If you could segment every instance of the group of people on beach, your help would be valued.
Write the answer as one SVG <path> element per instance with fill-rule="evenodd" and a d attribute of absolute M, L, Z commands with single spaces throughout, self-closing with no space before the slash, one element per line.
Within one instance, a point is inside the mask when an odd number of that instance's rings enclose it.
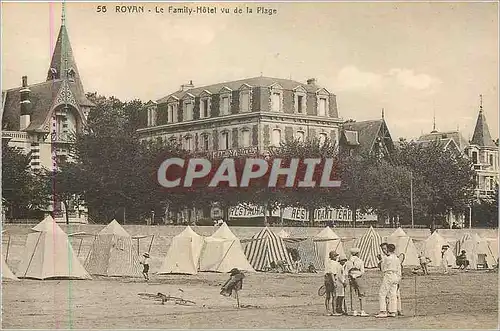
<path fill-rule="evenodd" d="M 365 317 L 369 316 L 364 309 L 366 291 L 365 272 L 364 262 L 359 256 L 360 249 L 355 247 L 350 250 L 351 255 L 349 259 L 345 257 L 339 258 L 339 255 L 333 251 L 329 253 L 329 259 L 325 266 L 325 287 L 326 291 L 325 306 L 328 315 L 333 316 L 349 315 L 345 301 L 345 296 L 347 285 L 350 285 L 350 291 L 354 291 L 358 298 L 359 302 L 359 311 L 352 310 L 353 302 L 351 292 L 351 315 Z M 402 262 L 395 253 L 396 248 L 394 244 L 382 243 L 381 248 L 384 254 L 379 257 L 379 267 L 384 274 L 379 291 L 379 299 L 380 311 L 375 317 L 380 318 L 402 316 L 402 311 L 399 285 L 402 277 Z"/>

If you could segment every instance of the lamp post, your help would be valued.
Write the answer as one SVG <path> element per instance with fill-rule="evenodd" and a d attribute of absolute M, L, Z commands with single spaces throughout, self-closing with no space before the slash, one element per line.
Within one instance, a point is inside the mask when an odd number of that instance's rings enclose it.
<path fill-rule="evenodd" d="M 410 171 L 410 194 L 411 212 L 411 227 L 414 228 L 414 216 L 413 199 L 413 184 L 412 171 Z"/>

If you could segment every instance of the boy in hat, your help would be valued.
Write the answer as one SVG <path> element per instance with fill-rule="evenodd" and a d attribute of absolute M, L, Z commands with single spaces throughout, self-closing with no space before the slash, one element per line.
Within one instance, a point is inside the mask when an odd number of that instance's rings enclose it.
<path fill-rule="evenodd" d="M 390 317 L 396 317 L 397 305 L 397 288 L 401 278 L 401 263 L 395 252 L 395 244 L 387 244 L 387 256 L 382 259 L 382 264 L 381 268 L 384 276 L 379 292 L 379 299 L 380 313 L 376 316 L 377 318 Z M 386 299 L 388 296 L 388 306 Z"/>
<path fill-rule="evenodd" d="M 358 257 L 360 249 L 356 247 L 350 249 L 351 255 L 350 259 L 346 263 L 346 270 L 347 270 L 351 288 L 355 288 L 354 289 L 358 296 L 360 305 L 360 314 L 355 310 L 352 312 L 353 316 L 360 316 L 365 317 L 369 315 L 363 310 L 364 303 L 365 291 L 366 285 L 363 276 L 365 272 L 364 265 L 364 261 Z"/>
<path fill-rule="evenodd" d="M 139 263 L 143 265 L 143 275 L 147 282 L 149 279 L 149 274 L 148 276 L 149 268 L 149 258 L 150 260 L 149 252 L 148 254 L 147 252 L 143 254 L 143 260 Z"/>
<path fill-rule="evenodd" d="M 337 312 L 343 315 L 347 315 L 347 313 L 344 309 L 345 299 L 345 290 L 347 283 L 347 273 L 345 267 L 347 260 L 348 259 L 345 256 L 339 257 L 339 262 L 340 266 L 339 273 L 337 277 L 336 288 L 336 304 Z"/>
<path fill-rule="evenodd" d="M 448 258 L 446 253 L 447 253 L 449 246 L 449 245 L 445 244 L 447 245 L 443 245 L 441 251 L 441 266 L 444 274 L 449 274 L 449 269 L 448 267 L 449 263 Z"/>
<path fill-rule="evenodd" d="M 325 295 L 325 306 L 328 315 L 333 316 L 337 316 L 341 315 L 336 312 L 336 288 L 338 275 L 340 272 L 341 265 L 336 261 L 338 254 L 332 250 L 329 254 L 329 258 L 326 262 L 325 268 L 324 283 L 326 292 Z M 330 300 L 331 302 L 332 311 L 330 314 Z"/>

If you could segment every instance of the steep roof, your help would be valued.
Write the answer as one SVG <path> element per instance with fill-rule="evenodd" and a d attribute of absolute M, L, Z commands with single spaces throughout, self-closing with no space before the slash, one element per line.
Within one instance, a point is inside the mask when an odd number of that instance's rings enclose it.
<path fill-rule="evenodd" d="M 377 138 L 382 128 L 386 126 L 384 119 L 377 120 L 373 120 L 357 122 L 347 122 L 343 124 L 343 131 L 354 131 L 358 132 L 358 141 L 360 145 L 360 153 L 370 153 Z"/>
<path fill-rule="evenodd" d="M 436 137 L 435 139 L 431 140 L 420 140 L 415 141 L 415 143 L 424 147 L 426 147 L 432 144 L 437 143 L 439 147 L 442 147 L 443 149 L 447 149 L 451 148 L 455 150 L 461 152 L 460 147 L 456 144 L 455 140 L 451 138 L 447 138 L 443 139 Z"/>
<path fill-rule="evenodd" d="M 482 109 L 479 112 L 477 120 L 472 139 L 471 140 L 471 144 L 480 146 L 481 147 L 496 147 L 496 146 L 492 138 L 484 115 Z"/>
<path fill-rule="evenodd" d="M 69 37 L 65 24 L 61 25 L 61 26 L 54 50 L 47 76 L 47 82 L 56 79 L 68 79 L 68 70 L 73 69 L 75 73 L 74 78 L 75 97 L 80 105 L 84 105 L 93 106 L 93 104 L 86 98 L 80 76 L 73 53 L 69 38 Z M 56 69 L 57 73 L 55 79 L 51 73 L 51 68 Z"/>
<path fill-rule="evenodd" d="M 452 139 L 460 150 L 461 151 L 462 151 L 468 146 L 468 142 L 467 141 L 462 135 L 459 131 L 455 131 L 437 132 L 436 131 L 426 134 L 423 135 L 418 138 L 418 141 L 433 141 L 437 139 Z"/>
<path fill-rule="evenodd" d="M 305 84 L 297 81 L 286 79 L 267 77 L 259 76 L 261 77 L 256 77 L 220 83 L 188 89 L 184 91 L 178 91 L 168 95 L 158 100 L 157 103 L 163 103 L 167 102 L 169 98 L 173 97 L 181 99 L 188 93 L 198 97 L 203 91 L 207 91 L 213 94 L 217 94 L 225 87 L 226 87 L 232 90 L 238 90 L 245 84 L 246 84 L 252 87 L 268 87 L 274 84 L 278 84 L 285 90 L 293 90 L 298 87 L 302 87 L 308 92 L 315 93 L 323 88 L 314 84 Z"/>

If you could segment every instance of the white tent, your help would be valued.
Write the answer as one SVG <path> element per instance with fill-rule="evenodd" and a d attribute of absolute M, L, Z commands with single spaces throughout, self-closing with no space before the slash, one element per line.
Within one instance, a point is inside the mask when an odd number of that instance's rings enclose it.
<path fill-rule="evenodd" d="M 82 265 L 74 252 L 66 234 L 57 224 L 51 216 L 49 216 L 32 229 L 36 232 L 28 234 L 24 251 L 21 262 L 18 268 L 17 275 L 20 278 L 46 279 L 53 278 L 86 279 L 91 279 L 91 277 Z"/>
<path fill-rule="evenodd" d="M 139 258 L 135 249 L 134 249 L 132 237 L 126 231 L 116 220 L 114 220 L 98 233 L 93 243 L 84 265 L 90 274 L 95 275 L 118 277 L 142 277 L 141 267 L 139 263 Z"/>
<path fill-rule="evenodd" d="M 193 231 L 189 225 L 184 230 L 173 238 L 165 259 L 158 273 L 159 274 L 167 274 L 171 273 L 182 274 L 197 274 L 199 266 L 199 260 L 204 241 L 203 237 Z"/>
<path fill-rule="evenodd" d="M 320 269 L 324 269 L 325 263 L 328 258 L 331 251 L 335 251 L 342 257 L 346 256 L 343 245 L 341 239 L 331 228 L 327 226 L 313 238 L 316 255 L 319 261 Z"/>
<path fill-rule="evenodd" d="M 442 237 L 437 231 L 433 232 L 428 238 L 423 241 L 422 249 L 426 257 L 427 257 L 432 261 L 428 264 L 431 266 L 440 266 L 442 258 L 441 255 L 441 249 L 443 245 L 448 245 L 451 247 L 447 251 L 447 255 L 450 266 L 455 264 L 455 258 L 452 247 L 447 240 Z"/>
<path fill-rule="evenodd" d="M 279 231 L 277 235 L 282 238 L 289 238 L 290 236 L 290 234 L 285 230 L 283 229 Z"/>
<path fill-rule="evenodd" d="M 400 254 L 403 253 L 405 257 L 403 262 L 403 266 L 418 266 L 419 264 L 418 252 L 412 239 L 405 233 L 403 229 L 399 227 L 387 238 L 387 242 L 396 245 L 396 254 Z"/>
<path fill-rule="evenodd" d="M 2 281 L 9 280 L 19 280 L 10 269 L 5 261 L 2 258 L 2 271 L 1 269 L 2 277 Z"/>
<path fill-rule="evenodd" d="M 462 250 L 465 250 L 467 258 L 470 264 L 470 269 L 477 269 L 479 264 L 485 266 L 485 262 L 488 266 L 488 268 L 493 268 L 494 265 L 496 265 L 496 259 L 492 250 L 487 240 L 483 239 L 477 234 L 470 235 L 469 233 L 465 233 L 462 237 L 455 245 L 455 253 L 458 257 Z"/>
<path fill-rule="evenodd" d="M 237 268 L 244 271 L 255 271 L 248 261 L 245 255 L 240 241 L 230 230 L 226 223 L 223 223 L 219 228 L 212 236 L 205 238 L 204 248 L 203 249 L 200 258 L 200 271 L 228 272 L 233 268 Z"/>

